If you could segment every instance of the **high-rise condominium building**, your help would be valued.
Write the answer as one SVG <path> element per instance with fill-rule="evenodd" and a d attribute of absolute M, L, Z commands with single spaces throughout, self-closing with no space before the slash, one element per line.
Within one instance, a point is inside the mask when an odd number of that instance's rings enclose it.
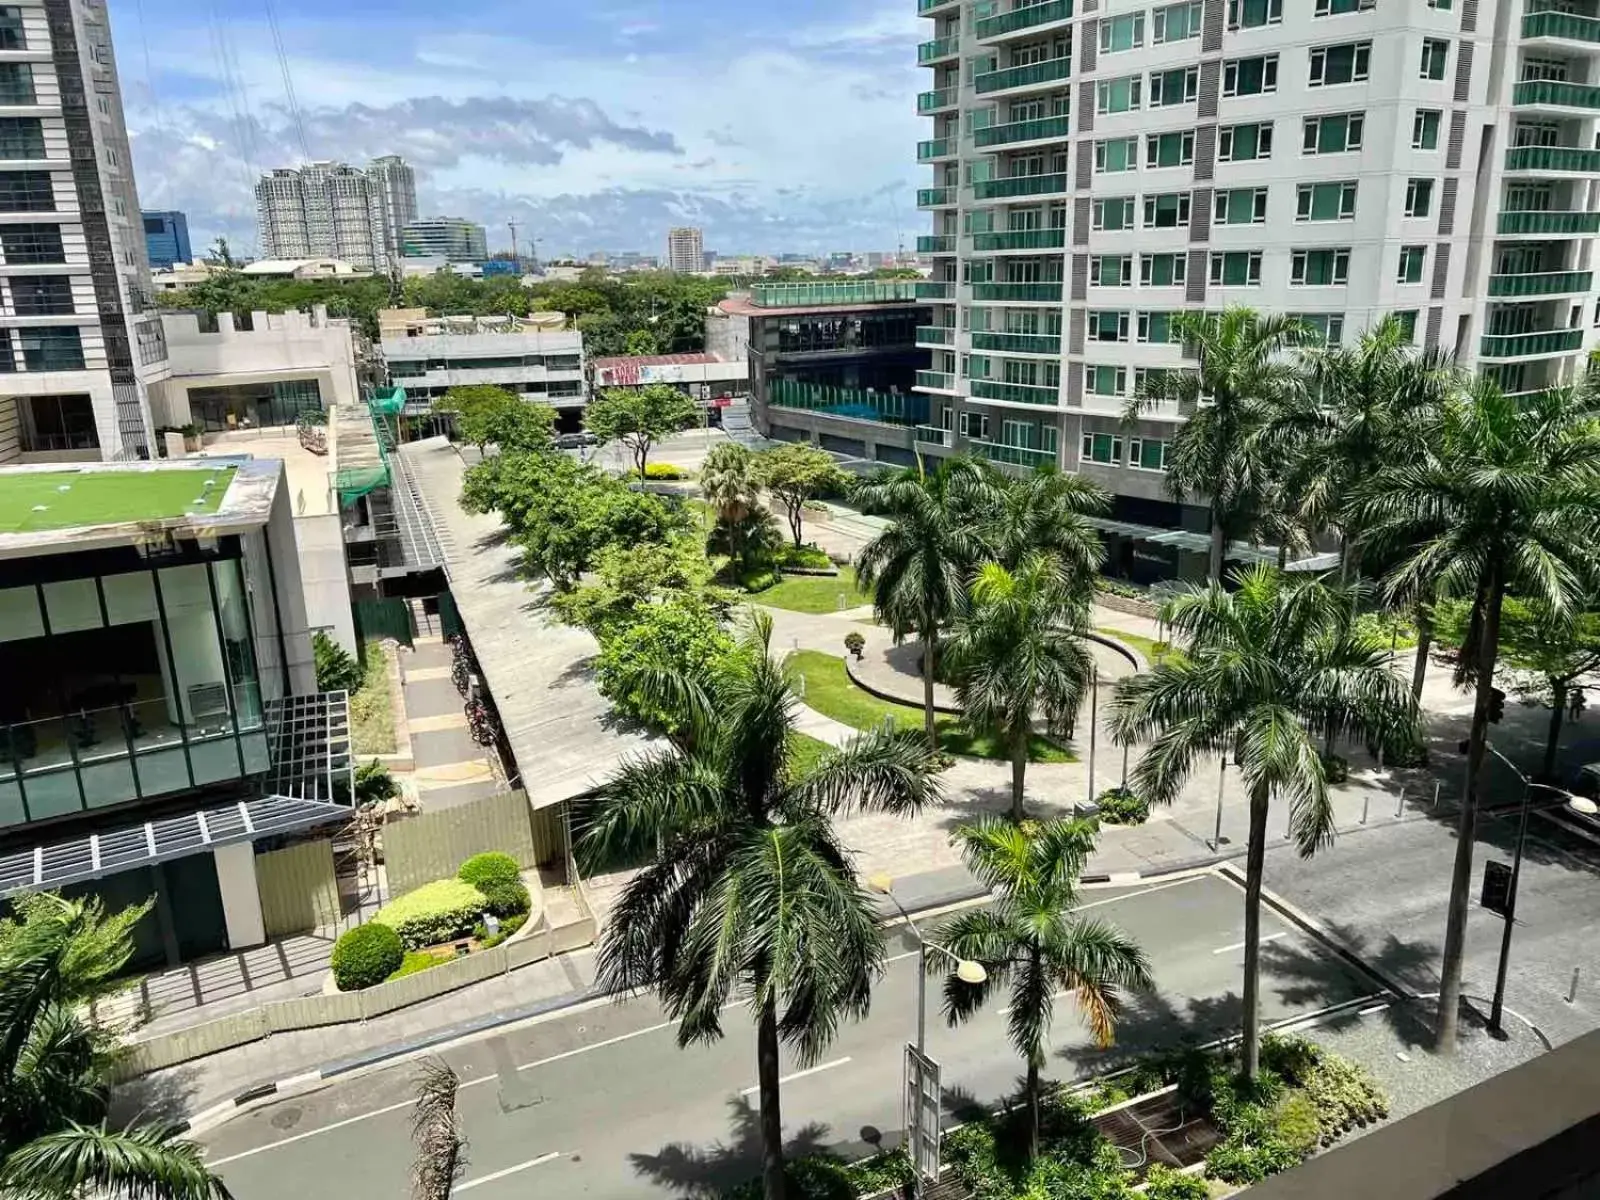
<path fill-rule="evenodd" d="M 145 211 L 141 214 L 149 264 L 154 269 L 170 269 L 177 263 L 192 263 L 193 256 L 186 216 L 182 211 Z"/>
<path fill-rule="evenodd" d="M 23 0 L 0 10 L 0 232 L 0 462 L 150 457 L 151 450 L 150 389 L 168 374 L 162 328 L 151 302 L 151 283 L 106 8 L 102 0 Z"/>
<path fill-rule="evenodd" d="M 700 271 L 703 266 L 703 238 L 701 229 L 693 227 L 676 227 L 668 230 L 666 268 L 674 272 L 689 273 Z"/>
<path fill-rule="evenodd" d="M 300 169 L 280 168 L 262 177 L 256 186 L 260 248 L 264 258 L 328 257 L 344 260 L 361 270 L 384 270 L 401 252 L 401 230 L 416 214 L 413 171 L 401 160 L 390 155 L 364 169 L 333 162 L 314 162 Z"/>
<path fill-rule="evenodd" d="M 408 257 L 442 257 L 451 262 L 482 262 L 488 257 L 485 227 L 462 218 L 448 217 L 437 217 L 420 220 L 414 220 L 404 227 L 402 238 L 402 253 Z"/>
<path fill-rule="evenodd" d="M 1180 411 L 1153 411 L 1131 426 L 1120 418 L 1148 374 L 1193 366 L 1169 335 L 1174 312 L 1237 305 L 1300 315 L 1329 341 L 1350 341 L 1384 313 L 1400 314 L 1419 346 L 1441 347 L 1515 393 L 1574 377 L 1597 338 L 1593 263 L 1600 153 L 1595 147 L 1600 91 L 1600 7 L 1595 0 L 1191 0 L 1174 3 L 1090 0 L 964 5 L 957 0 L 918 0 L 935 36 L 918 48 L 934 85 L 916 99 L 933 128 L 916 153 L 934 175 L 917 200 L 934 224 L 917 249 L 932 256 L 933 280 L 922 287 L 935 316 L 917 339 L 933 356 L 919 389 L 934 403 L 928 448 L 966 449 L 1020 468 L 1048 462 L 1093 478 L 1117 495 L 1109 527 L 1111 569 L 1131 574 L 1195 573 L 1210 519 L 1204 508 L 1172 502 L 1162 475 Z"/>

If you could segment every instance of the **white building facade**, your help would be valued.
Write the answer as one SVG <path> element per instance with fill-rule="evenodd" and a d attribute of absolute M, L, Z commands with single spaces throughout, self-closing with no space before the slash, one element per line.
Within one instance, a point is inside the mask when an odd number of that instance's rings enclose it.
<path fill-rule="evenodd" d="M 588 399 L 582 336 L 578 331 L 551 327 L 542 320 L 498 317 L 451 316 L 419 319 L 410 323 L 382 321 L 381 349 L 392 382 L 406 391 L 408 412 L 422 413 L 454 386 L 490 385 L 504 388 L 529 401 L 555 406 L 564 427 L 576 428 Z"/>
<path fill-rule="evenodd" d="M 418 217 L 414 170 L 400 156 L 388 155 L 373 159 L 368 168 L 368 173 L 375 183 L 384 223 L 387 256 L 392 260 L 402 256 L 401 232 Z"/>
<path fill-rule="evenodd" d="M 365 169 L 334 162 L 314 162 L 302 168 L 279 168 L 262 177 L 256 185 L 260 253 L 266 259 L 299 259 L 325 257 L 342 260 L 363 271 L 382 271 L 400 255 L 402 218 L 415 220 L 415 190 L 410 168 L 398 158 L 379 159 Z"/>
<path fill-rule="evenodd" d="M 106 8 L 99 0 L 43 0 L 0 8 L 0 463 L 149 458 L 152 453 L 149 389 L 166 376 L 166 353 L 156 313 Z"/>
<path fill-rule="evenodd" d="M 934 176 L 917 199 L 934 221 L 917 250 L 932 257 L 933 278 L 921 288 L 935 319 L 917 338 L 933 357 L 919 384 L 934 406 L 927 448 L 966 448 L 1017 467 L 1046 462 L 1092 477 L 1118 495 L 1119 518 L 1203 530 L 1205 511 L 1170 504 L 1161 474 L 1178 412 L 1156 412 L 1129 428 L 1120 415 L 1148 371 L 1184 369 L 1184 353 L 1168 336 L 1173 312 L 1238 305 L 1300 315 L 1330 340 L 1351 340 L 1384 313 L 1401 314 L 1419 346 L 1444 348 L 1515 393 L 1574 378 L 1597 339 L 1592 261 L 1600 177 L 1600 9 L 1595 0 L 1193 0 L 1171 3 L 1053 0 L 1022 6 L 918 0 L 935 36 L 918 49 L 934 85 L 916 101 L 934 127 L 917 152 Z"/>
<path fill-rule="evenodd" d="M 449 263 L 480 263 L 488 257 L 486 231 L 483 225 L 461 218 L 437 217 L 410 221 L 402 230 L 402 253 L 409 258 L 438 257 Z"/>
<path fill-rule="evenodd" d="M 694 273 L 704 269 L 703 255 L 703 235 L 701 229 L 694 227 L 677 227 L 668 230 L 666 269 L 680 273 Z"/>

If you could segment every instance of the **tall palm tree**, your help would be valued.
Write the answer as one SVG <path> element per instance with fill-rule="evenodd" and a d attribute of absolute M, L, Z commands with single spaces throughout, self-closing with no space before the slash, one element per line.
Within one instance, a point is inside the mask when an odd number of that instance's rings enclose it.
<path fill-rule="evenodd" d="M 1083 583 L 1056 555 L 1033 552 L 1012 571 L 993 561 L 980 569 L 971 591 L 971 601 L 958 621 L 946 650 L 947 669 L 954 680 L 964 723 L 981 732 L 993 733 L 1004 745 L 1012 765 L 1012 818 L 1023 820 L 1025 775 L 1035 723 L 1042 717 L 1052 728 L 1070 722 L 1076 715 L 1092 680 L 1094 663 L 1083 641 L 1086 609 Z"/>
<path fill-rule="evenodd" d="M 945 1011 L 952 1026 L 972 1018 L 996 989 L 1009 986 L 1008 1033 L 1013 1047 L 1025 1062 L 1030 1158 L 1039 1150 L 1040 1072 L 1045 1062 L 1056 993 L 1069 991 L 1099 1044 L 1111 1044 L 1125 991 L 1153 987 L 1146 956 L 1138 945 L 1107 922 L 1077 916 L 1078 880 L 1094 844 L 1094 827 L 1087 822 L 1059 819 L 1029 827 L 987 816 L 954 831 L 968 868 L 995 896 L 991 907 L 966 911 L 948 920 L 934 936 L 956 956 L 985 966 L 985 981 L 972 985 L 951 972 L 944 985 Z"/>
<path fill-rule="evenodd" d="M 0 1195 L 42 1200 L 74 1200 L 85 1195 L 132 1195 L 158 1200 L 225 1200 L 230 1195 L 220 1179 L 205 1167 L 199 1146 L 179 1138 L 177 1129 L 155 1124 L 112 1130 L 105 1123 L 109 1086 L 105 1070 L 115 1046 L 112 1035 L 85 1022 L 82 1003 L 125 966 L 133 950 L 126 923 L 105 918 L 97 904 L 48 895 L 30 898 L 21 908 L 21 919 L 0 933 Z"/>
<path fill-rule="evenodd" d="M 450 1200 L 456 1183 L 466 1166 L 466 1141 L 456 1106 L 460 1077 L 442 1059 L 434 1058 L 425 1061 L 415 1081 L 416 1093 L 412 1116 L 412 1138 L 417 1150 L 412 1169 L 412 1200 Z"/>
<path fill-rule="evenodd" d="M 1581 603 L 1594 578 L 1600 535 L 1600 390 L 1590 376 L 1580 387 L 1555 389 L 1527 397 L 1506 397 L 1488 380 L 1446 403 L 1423 460 L 1381 468 L 1361 490 L 1355 508 L 1365 542 L 1396 560 L 1385 581 L 1386 591 L 1397 600 L 1471 597 L 1472 615 L 1462 657 L 1464 676 L 1476 682 L 1466 775 L 1466 795 L 1459 815 L 1436 1033 L 1440 1052 L 1454 1052 L 1478 806 L 1482 792 L 1493 678 L 1498 658 L 1502 604 L 1509 590 L 1557 617 Z"/>
<path fill-rule="evenodd" d="M 998 481 L 989 535 L 994 559 L 1012 570 L 1030 553 L 1041 552 L 1056 555 L 1073 580 L 1082 583 L 1085 596 L 1091 594 L 1094 577 L 1104 559 L 1104 547 L 1100 532 L 1085 519 L 1108 511 L 1110 494 L 1089 479 L 1043 466 L 1025 476 Z"/>
<path fill-rule="evenodd" d="M 1350 618 L 1351 595 L 1315 579 L 1296 581 L 1268 567 L 1260 566 L 1233 572 L 1234 593 L 1215 583 L 1174 596 L 1163 608 L 1162 621 L 1186 635 L 1185 656 L 1168 656 L 1148 672 L 1120 681 L 1111 705 L 1113 735 L 1120 744 L 1149 743 L 1134 771 L 1134 786 L 1156 803 L 1174 801 L 1201 758 L 1224 754 L 1236 762 L 1250 794 L 1250 822 L 1246 864 L 1244 1007 L 1244 1070 L 1253 1079 L 1259 1066 L 1259 947 L 1260 903 L 1270 801 L 1276 796 L 1289 801 L 1291 832 L 1303 858 L 1332 841 L 1334 821 L 1318 739 L 1328 731 L 1380 738 L 1415 726 L 1415 708 L 1404 685 L 1386 666 L 1387 646 L 1375 637 L 1363 636 Z"/>
<path fill-rule="evenodd" d="M 987 520 L 1000 494 L 994 476 L 973 459 L 947 459 L 930 475 L 908 468 L 885 481 L 862 486 L 856 499 L 864 511 L 889 517 L 891 524 L 861 550 L 857 564 L 858 578 L 871 591 L 876 615 L 900 638 L 914 633 L 921 643 L 926 738 L 936 745 L 934 690 L 940 632 L 960 608 L 969 576 L 986 554 Z"/>
<path fill-rule="evenodd" d="M 1208 577 L 1213 583 L 1221 581 L 1228 542 L 1249 533 L 1267 494 L 1267 478 L 1272 465 L 1257 436 L 1276 406 L 1303 387 L 1303 370 L 1285 351 L 1306 336 L 1303 326 L 1293 318 L 1233 305 L 1220 313 L 1182 312 L 1172 315 L 1173 338 L 1185 344 L 1186 355 L 1197 359 L 1198 368 L 1148 373 L 1142 391 L 1130 401 L 1124 419 L 1132 421 L 1158 403 L 1175 401 L 1189 416 L 1175 435 L 1167 457 L 1166 483 L 1175 500 L 1204 495 L 1211 508 L 1211 534 Z"/>
<path fill-rule="evenodd" d="M 781 1200 L 784 1191 L 779 1054 L 780 1039 L 803 1064 L 815 1061 L 844 1018 L 864 1015 L 883 960 L 881 933 L 830 818 L 850 808 L 912 815 L 939 797 L 932 751 L 920 734 L 897 732 L 862 736 L 801 772 L 789 761 L 797 704 L 781 665 L 769 655 L 771 622 L 758 614 L 744 633 L 726 671 L 710 681 L 679 680 L 679 691 L 708 691 L 691 709 L 699 726 L 689 746 L 655 750 L 631 759 L 592 795 L 579 854 L 590 863 L 621 853 L 650 854 L 653 860 L 625 886 L 599 941 L 598 978 L 607 991 L 652 988 L 678 1025 L 680 1045 L 720 1038 L 723 1007 L 737 996 L 755 1015 L 764 1190 L 767 1200 Z"/>
<path fill-rule="evenodd" d="M 721 442 L 708 453 L 701 467 L 699 483 L 702 495 L 716 515 L 718 529 L 731 556 L 742 565 L 747 565 L 744 537 L 753 516 L 765 511 L 760 501 L 760 489 L 755 475 L 754 457 L 746 447 L 734 442 Z M 767 522 L 757 521 L 757 529 L 764 528 Z"/>

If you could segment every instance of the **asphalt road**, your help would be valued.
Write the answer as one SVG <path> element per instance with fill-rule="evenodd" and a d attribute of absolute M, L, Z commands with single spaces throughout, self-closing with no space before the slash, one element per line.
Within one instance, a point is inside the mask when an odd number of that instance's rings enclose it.
<path fill-rule="evenodd" d="M 464 1080 L 458 1108 L 470 1143 L 468 1170 L 456 1193 L 483 1200 L 529 1195 L 616 1197 L 705 1196 L 756 1171 L 754 1035 L 743 1008 L 729 1008 L 723 1041 L 681 1050 L 653 999 L 640 998 L 577 1010 L 453 1047 L 443 1054 Z M 239 1199 L 337 1195 L 346 1200 L 406 1195 L 412 1063 L 399 1064 L 251 1111 L 201 1137 L 210 1159 Z M 1209 873 L 1178 882 L 1088 893 L 1086 904 L 1139 939 L 1151 957 L 1160 994 L 1136 1001 L 1121 1023 L 1118 1054 L 1128 1054 L 1191 1032 L 1207 1037 L 1237 1028 L 1243 894 L 1233 884 Z M 784 1127 L 794 1149 L 830 1148 L 849 1155 L 899 1141 L 902 1046 L 914 1033 L 916 980 L 914 945 L 901 934 L 867 1020 L 844 1026 L 820 1062 L 805 1070 L 785 1060 Z M 943 1065 L 947 1108 L 993 1103 L 1014 1091 L 1020 1068 L 1005 1039 L 1002 997 L 964 1027 L 950 1029 L 931 1012 L 928 1049 Z M 1369 982 L 1269 912 L 1262 931 L 1273 952 L 1263 989 L 1265 1016 L 1275 1020 L 1369 994 Z M 1066 998 L 1055 1012 L 1053 1076 L 1067 1078 L 1104 1069 L 1111 1059 L 1092 1047 Z"/>

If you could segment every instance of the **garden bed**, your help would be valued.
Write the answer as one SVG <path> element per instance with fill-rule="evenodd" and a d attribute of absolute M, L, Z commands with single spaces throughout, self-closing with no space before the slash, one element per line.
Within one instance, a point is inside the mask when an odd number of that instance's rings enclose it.
<path fill-rule="evenodd" d="M 389 657 L 383 641 L 374 639 L 364 643 L 362 649 L 362 677 L 360 686 L 349 698 L 352 745 L 354 752 L 360 756 L 395 754 L 397 744 Z"/>

